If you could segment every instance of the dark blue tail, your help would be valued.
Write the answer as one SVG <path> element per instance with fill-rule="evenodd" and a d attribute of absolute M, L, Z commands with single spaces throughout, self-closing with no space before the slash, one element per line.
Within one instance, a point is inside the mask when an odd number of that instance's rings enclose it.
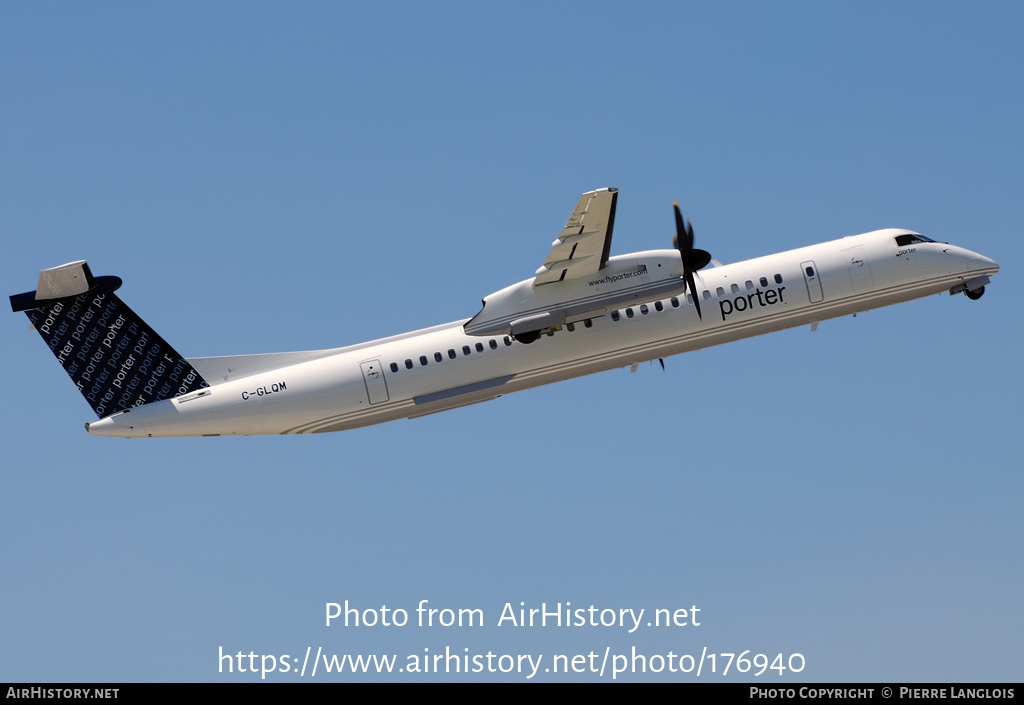
<path fill-rule="evenodd" d="M 133 407 L 182 395 L 209 386 L 196 370 L 113 293 L 122 283 L 118 277 L 93 277 L 86 262 L 80 261 L 45 270 L 41 274 L 37 291 L 10 296 L 13 311 L 25 311 L 32 323 L 99 417 L 103 417 Z"/>

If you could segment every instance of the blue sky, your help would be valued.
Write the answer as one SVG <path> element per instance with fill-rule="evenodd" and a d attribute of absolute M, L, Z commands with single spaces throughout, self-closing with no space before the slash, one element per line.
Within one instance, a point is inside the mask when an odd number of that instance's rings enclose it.
<path fill-rule="evenodd" d="M 1020 400 L 1021 319 L 1016 292 L 1022 174 L 1022 10 L 1013 3 L 795 3 L 617 4 L 494 4 L 26 3 L 0 6 L 0 232 L 6 247 L 0 277 L 9 294 L 33 289 L 40 269 L 85 257 L 96 273 L 123 277 L 122 297 L 184 355 L 199 356 L 335 347 L 474 315 L 484 295 L 532 275 L 583 191 L 610 185 L 621 189 L 612 254 L 670 246 L 673 199 L 694 222 L 698 244 L 726 263 L 883 227 L 907 227 L 991 256 L 1003 266 L 983 300 L 941 296 L 672 358 L 665 363 L 607 372 L 425 418 L 323 436 L 126 441 L 89 437 L 81 428 L 93 415 L 22 315 L 7 315 L 1 340 L 6 369 L 0 521 L 0 679 L 20 681 L 248 681 L 260 675 L 220 672 L 217 654 L 398 654 L 528 654 L 600 654 L 801 653 L 804 671 L 742 678 L 772 684 L 808 681 L 1018 681 L 1022 679 Z M 503 606 L 519 602 L 605 609 L 701 608 L 700 627 L 497 627 Z M 365 608 L 476 608 L 486 616 L 484 627 L 324 627 L 325 602 L 345 602 Z M 515 673 L 384 676 L 380 679 L 526 680 Z M 281 683 L 354 677 L 288 673 L 267 675 Z M 541 673 L 534 680 L 610 680 L 609 675 Z M 698 680 L 666 672 L 622 675 L 622 679 Z"/>

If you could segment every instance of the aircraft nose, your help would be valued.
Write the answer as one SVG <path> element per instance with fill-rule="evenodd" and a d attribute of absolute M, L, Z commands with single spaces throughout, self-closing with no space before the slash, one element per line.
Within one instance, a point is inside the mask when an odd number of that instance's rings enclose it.
<path fill-rule="evenodd" d="M 995 274 L 999 269 L 999 265 L 993 260 L 978 254 L 972 252 L 971 264 L 970 268 L 972 272 L 982 272 L 987 275 Z"/>

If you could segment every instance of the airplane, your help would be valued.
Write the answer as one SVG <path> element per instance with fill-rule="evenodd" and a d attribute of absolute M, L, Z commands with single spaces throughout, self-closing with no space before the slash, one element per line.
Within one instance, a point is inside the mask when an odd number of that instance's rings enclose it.
<path fill-rule="evenodd" d="M 37 291 L 10 296 L 13 311 L 24 311 L 100 419 L 84 425 L 90 434 L 119 438 L 321 433 L 351 429 L 403 418 L 413 418 L 493 399 L 508 393 L 614 368 L 630 366 L 693 350 L 794 327 L 877 308 L 945 291 L 978 300 L 999 267 L 991 258 L 902 229 L 884 229 L 722 266 L 708 252 L 694 248 L 694 230 L 674 203 L 676 231 L 673 248 L 610 256 L 618 189 L 606 188 L 584 193 L 535 276 L 484 297 L 482 309 L 471 318 L 359 344 L 327 350 L 184 359 L 114 293 L 122 279 L 111 276 L 94 277 L 84 260 L 41 271 Z"/>

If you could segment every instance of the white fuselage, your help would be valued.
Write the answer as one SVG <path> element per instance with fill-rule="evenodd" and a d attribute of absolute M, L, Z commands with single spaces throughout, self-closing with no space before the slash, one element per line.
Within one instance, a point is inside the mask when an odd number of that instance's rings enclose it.
<path fill-rule="evenodd" d="M 335 350 L 226 358 L 219 368 L 215 357 L 192 361 L 212 386 L 199 392 L 138 407 L 86 425 L 91 434 L 126 437 L 279 434 L 335 431 L 428 414 L 489 399 L 511 392 L 930 295 L 996 273 L 999 265 L 983 256 L 945 243 L 919 242 L 907 247 L 897 246 L 895 237 L 910 230 L 883 230 L 701 271 L 696 275 L 703 321 L 685 295 L 641 302 L 559 328 L 527 345 L 503 335 L 466 335 L 465 320 Z M 674 252 L 661 250 L 614 258 L 658 262 Z"/>

